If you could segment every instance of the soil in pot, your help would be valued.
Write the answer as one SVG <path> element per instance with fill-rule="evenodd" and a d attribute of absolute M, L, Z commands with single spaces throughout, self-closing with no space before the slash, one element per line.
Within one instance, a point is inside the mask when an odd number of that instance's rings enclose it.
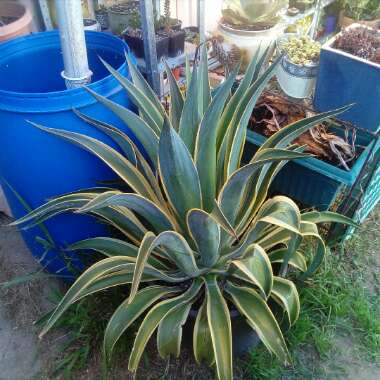
<path fill-rule="evenodd" d="M 222 26 L 223 26 L 237 30 L 250 31 L 258 31 L 267 30 L 272 28 L 277 24 L 279 20 L 277 19 L 274 20 L 270 22 L 257 22 L 253 24 L 249 25 L 235 25 L 228 22 L 226 20 L 222 18 L 221 22 Z"/>
<path fill-rule="evenodd" d="M 350 28 L 343 31 L 342 34 L 337 37 L 333 45 L 333 47 L 340 50 L 364 59 L 371 61 L 375 63 L 380 64 L 380 34 L 374 30 L 370 29 L 366 27 L 359 27 L 355 28 Z"/>
<path fill-rule="evenodd" d="M 329 131 L 329 123 L 328 122 L 315 126 L 312 130 L 303 134 L 293 142 L 301 146 L 307 145 L 306 152 L 313 154 L 319 159 L 339 167 L 349 170 L 353 165 L 364 149 L 364 147 L 355 145 L 355 136 L 350 139 L 347 137 L 340 137 Z M 255 132 L 267 137 L 272 135 L 282 128 L 294 122 L 313 115 L 314 113 L 303 104 L 290 101 L 275 92 L 271 92 L 267 91 L 262 95 L 253 111 L 249 124 L 249 128 Z"/>
<path fill-rule="evenodd" d="M 125 41 L 132 50 L 136 57 L 140 58 L 144 58 L 144 46 L 143 41 L 142 34 L 141 30 L 137 29 L 133 29 L 127 28 L 123 35 Z M 161 33 L 156 35 L 156 44 L 157 58 L 160 59 L 164 57 L 168 56 L 169 46 L 169 37 Z"/>

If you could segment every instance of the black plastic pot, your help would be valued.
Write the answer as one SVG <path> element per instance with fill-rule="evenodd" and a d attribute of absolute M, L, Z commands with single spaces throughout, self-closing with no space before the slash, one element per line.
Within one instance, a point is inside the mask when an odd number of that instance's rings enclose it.
<path fill-rule="evenodd" d="M 95 17 L 98 22 L 100 25 L 102 30 L 104 30 L 108 28 L 109 27 L 109 23 L 108 12 L 106 9 L 99 9 L 95 11 Z"/>
<path fill-rule="evenodd" d="M 169 38 L 169 56 L 171 57 L 175 57 L 184 53 L 185 39 L 185 31 L 181 30 L 176 31 L 174 30 L 170 33 Z"/>
<path fill-rule="evenodd" d="M 230 313 L 231 318 L 232 338 L 233 353 L 234 357 L 238 357 L 242 356 L 246 353 L 258 346 L 261 341 L 259 337 L 255 331 L 248 325 L 244 317 L 243 318 L 237 310 L 231 310 Z M 184 345 L 188 347 L 189 350 L 192 350 L 193 340 L 193 330 L 198 310 L 191 309 L 189 315 L 188 319 L 184 326 L 183 333 L 184 340 L 183 338 Z M 212 350 L 212 347 L 209 348 Z"/>
<path fill-rule="evenodd" d="M 134 53 L 136 57 L 140 58 L 144 58 L 144 46 L 142 38 L 136 36 L 132 36 L 127 33 L 123 33 L 123 37 L 125 41 Z M 165 35 L 161 34 L 156 34 L 156 44 L 157 58 L 160 59 L 168 56 L 169 48 L 169 37 Z"/>

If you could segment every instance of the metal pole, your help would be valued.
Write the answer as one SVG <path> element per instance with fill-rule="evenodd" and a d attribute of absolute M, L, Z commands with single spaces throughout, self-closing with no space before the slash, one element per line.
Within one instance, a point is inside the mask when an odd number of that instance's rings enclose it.
<path fill-rule="evenodd" d="M 90 82 L 92 73 L 89 69 L 87 55 L 84 32 L 83 19 L 81 1 L 75 0 L 56 0 L 55 3 L 60 34 L 61 46 L 63 55 L 64 69 L 61 74 L 65 80 L 67 88 L 76 88 L 81 86 Z"/>
<path fill-rule="evenodd" d="M 321 0 L 317 0 L 315 12 L 313 17 L 309 34 L 312 39 L 315 39 L 316 37 L 317 31 L 321 13 L 323 9 L 323 1 Z"/>
<path fill-rule="evenodd" d="M 47 1 L 48 0 L 39 0 L 39 4 L 41 13 L 45 27 L 46 30 L 50 30 L 53 29 L 52 21 L 51 20 L 49 7 Z"/>
<path fill-rule="evenodd" d="M 91 19 L 95 19 L 95 13 L 94 0 L 87 0 L 87 6 L 90 20 Z"/>
<path fill-rule="evenodd" d="M 144 45 L 144 51 L 146 67 L 146 73 L 148 77 L 148 81 L 156 93 L 160 96 L 161 94 L 160 77 L 158 68 L 158 64 L 156 48 L 156 43 L 154 23 L 153 6 L 152 0 L 140 0 L 140 6 L 142 25 L 142 30 Z"/>
<path fill-rule="evenodd" d="M 201 44 L 205 42 L 206 38 L 205 33 L 206 35 L 205 24 L 205 0 L 196 0 L 198 1 L 197 14 L 199 31 L 200 41 Z"/>

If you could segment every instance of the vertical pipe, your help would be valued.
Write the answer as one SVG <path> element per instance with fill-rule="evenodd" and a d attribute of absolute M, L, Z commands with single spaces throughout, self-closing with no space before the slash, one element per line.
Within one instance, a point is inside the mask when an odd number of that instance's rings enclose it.
<path fill-rule="evenodd" d="M 89 69 L 87 55 L 84 32 L 81 1 L 75 0 L 56 0 L 55 3 L 60 34 L 61 46 L 63 55 L 64 69 L 61 74 L 65 80 L 67 88 L 76 88 L 90 82 L 92 73 Z"/>
<path fill-rule="evenodd" d="M 318 30 L 318 26 L 320 19 L 321 13 L 323 9 L 323 7 L 322 0 L 317 0 L 316 5 L 316 7 L 315 11 L 311 25 L 309 34 L 312 39 L 315 39 Z"/>
<path fill-rule="evenodd" d="M 95 19 L 95 13 L 94 0 L 87 0 L 87 6 L 90 20 L 91 19 Z"/>
<path fill-rule="evenodd" d="M 206 36 L 205 19 L 205 0 L 198 0 L 197 14 L 199 31 L 200 41 L 200 43 L 204 43 L 206 39 L 205 34 Z"/>
<path fill-rule="evenodd" d="M 156 43 L 154 23 L 153 6 L 152 0 L 140 0 L 140 6 L 142 25 L 142 30 L 144 45 L 144 52 L 146 68 L 146 72 L 148 77 L 148 81 L 156 93 L 157 95 L 161 96 L 160 76 L 158 68 L 158 64 L 156 48 Z"/>
<path fill-rule="evenodd" d="M 53 28 L 52 22 L 51 19 L 49 7 L 47 1 L 48 0 L 39 0 L 39 3 L 40 9 L 44 24 L 46 30 L 52 30 Z"/>

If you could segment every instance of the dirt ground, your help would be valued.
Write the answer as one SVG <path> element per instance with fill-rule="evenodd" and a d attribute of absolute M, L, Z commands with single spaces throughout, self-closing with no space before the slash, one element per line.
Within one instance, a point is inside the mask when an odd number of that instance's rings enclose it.
<path fill-rule="evenodd" d="M 44 279 L 20 285 L 6 289 L 0 289 L 0 380 L 37 380 L 54 379 L 51 375 L 51 369 L 57 356 L 58 347 L 67 336 L 67 333 L 53 334 L 41 341 L 37 338 L 38 330 L 32 323 L 52 307 L 47 298 L 52 291 L 60 286 L 58 282 L 53 279 Z M 356 355 L 357 347 L 355 341 L 343 336 L 336 338 L 335 348 L 331 357 L 324 362 L 324 375 L 320 379 L 376 380 L 380 379 L 380 368 Z M 38 265 L 32 257 L 22 240 L 20 234 L 14 229 L 1 225 L 8 221 L 0 215 L 0 283 L 30 273 L 39 269 Z M 145 379 L 200 379 L 209 380 L 213 379 L 212 372 L 207 369 L 196 367 L 192 359 L 186 354 L 180 361 L 173 361 L 164 372 L 163 376 L 157 377 L 143 370 L 140 376 Z M 92 370 L 91 362 L 87 369 L 77 374 L 76 379 L 95 380 L 99 379 L 99 373 Z M 125 372 L 118 372 L 114 380 L 131 379 Z M 235 371 L 237 379 L 248 379 L 247 374 L 243 371 Z M 313 360 L 313 355 L 303 346 L 305 360 Z M 153 359 L 148 366 L 152 368 L 157 366 L 162 368 L 163 363 Z M 375 254 L 374 270 L 378 270 L 380 262 L 380 254 Z M 98 363 L 100 358 L 94 357 L 92 365 Z M 346 375 L 342 375 L 340 368 L 345 368 Z M 283 379 L 295 379 L 292 375 Z M 300 380 L 306 377 L 295 377 Z M 370 249 L 377 250 L 377 246 Z"/>

